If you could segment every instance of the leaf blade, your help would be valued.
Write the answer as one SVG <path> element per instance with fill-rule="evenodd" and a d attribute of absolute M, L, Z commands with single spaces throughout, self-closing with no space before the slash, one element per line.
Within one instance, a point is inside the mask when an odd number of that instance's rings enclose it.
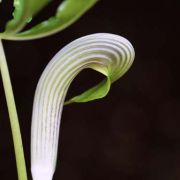
<path fill-rule="evenodd" d="M 104 98 L 108 93 L 110 89 L 111 83 L 110 79 L 108 76 L 107 78 L 95 86 L 89 89 L 81 94 L 70 99 L 65 102 L 64 105 L 68 105 L 74 103 L 83 103 L 99 99 Z"/>
<path fill-rule="evenodd" d="M 28 21 L 30 21 L 31 17 L 31 16 L 28 9 L 29 5 L 29 0 L 14 0 L 13 6 L 14 4 L 13 18 L 9 21 L 7 22 L 4 34 L 7 35 L 5 34 L 9 35 L 7 34 L 13 34 L 21 30 Z"/>
<path fill-rule="evenodd" d="M 0 33 L 1 38 L 4 39 L 9 39 L 9 37 L 14 37 L 16 33 L 17 33 L 22 30 L 24 26 L 30 22 L 35 14 L 43 8 L 48 2 L 49 4 L 49 0 L 43 0 L 39 1 L 35 0 L 14 0 L 14 10 L 12 14 L 13 18 L 6 23 L 5 32 Z"/>
<path fill-rule="evenodd" d="M 48 36 L 64 29 L 73 23 L 77 20 L 87 11 L 96 3 L 100 0 L 85 0 L 87 1 L 81 0 L 64 0 L 60 5 L 57 10 L 56 14 L 54 17 L 50 17 L 49 19 L 44 21 L 39 24 L 28 30 L 17 34 L 12 37 L 8 38 L 10 39 L 23 40 L 40 38 L 43 37 Z"/>

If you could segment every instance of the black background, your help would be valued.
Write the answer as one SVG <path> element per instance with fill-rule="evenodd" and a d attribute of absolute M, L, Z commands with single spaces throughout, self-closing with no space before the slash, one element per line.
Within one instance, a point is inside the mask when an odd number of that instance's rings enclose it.
<path fill-rule="evenodd" d="M 84 35 L 99 32 L 108 32 L 122 35 L 131 41 L 136 51 L 136 56 L 134 64 L 127 74 L 114 84 L 108 96 L 101 100 L 92 102 L 85 104 L 76 104 L 65 107 L 63 113 L 60 137 L 60 144 L 57 168 L 53 179 L 70 180 L 109 180 L 114 179 L 129 180 L 133 179 L 144 180 L 180 180 L 180 116 L 179 73 L 179 53 L 180 49 L 178 37 L 179 35 L 179 8 L 178 1 L 145 1 L 144 3 L 137 1 L 102 0 L 76 23 L 59 33 L 46 38 L 32 41 L 17 42 L 11 41 L 3 41 L 12 80 L 21 127 L 28 172 L 29 179 L 31 179 L 30 170 L 30 135 L 31 115 L 34 92 L 39 78 L 45 66 L 58 50 L 73 40 Z M 0 180 L 9 179 L 17 179 L 15 161 L 11 134 L 8 116 L 2 83 L 0 81 Z M 94 71 L 86 70 L 79 74 L 73 83 L 68 93 L 69 97 L 75 95 L 100 81 L 103 77 Z M 38 15 L 28 28 L 53 14 L 57 5 L 61 1 L 54 1 Z M 12 8 L 11 1 L 8 0 L 1 5 L 1 26 L 2 30 L 7 19 L 11 18 L 11 12 Z"/>

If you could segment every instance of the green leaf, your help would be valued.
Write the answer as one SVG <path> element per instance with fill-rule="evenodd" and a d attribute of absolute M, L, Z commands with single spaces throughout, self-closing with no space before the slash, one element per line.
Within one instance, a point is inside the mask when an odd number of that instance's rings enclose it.
<path fill-rule="evenodd" d="M 109 77 L 107 77 L 107 78 L 97 85 L 93 87 L 81 94 L 72 98 L 64 103 L 66 104 L 64 105 L 67 105 L 75 102 L 78 103 L 88 102 L 91 101 L 105 97 L 108 93 L 110 89 L 111 82 Z"/>
<path fill-rule="evenodd" d="M 14 5 L 13 20 L 12 18 L 9 22 L 8 21 L 6 25 L 5 32 L 3 33 L 1 33 L 2 38 L 7 39 L 9 38 L 7 37 L 11 37 L 15 36 L 15 34 L 21 30 L 25 25 L 31 21 L 33 16 L 39 11 L 48 3 L 51 2 L 48 0 L 14 0 Z"/>
<path fill-rule="evenodd" d="M 8 38 L 11 39 L 22 40 L 39 38 L 42 37 L 47 36 L 62 30 L 64 29 L 73 23 L 78 19 L 88 10 L 99 0 L 64 0 L 60 5 L 58 8 L 55 16 L 50 18 L 49 19 L 44 21 L 32 28 L 28 30 L 17 34 L 12 37 Z M 35 5 L 33 9 L 32 7 L 32 11 L 34 12 L 38 11 L 37 10 Z M 45 3 L 46 0 L 44 0 Z M 38 5 L 40 8 L 39 4 Z"/>
<path fill-rule="evenodd" d="M 24 25 L 30 21 L 32 17 L 29 11 L 29 0 L 14 0 L 14 6 L 13 19 L 8 22 L 6 26 L 5 32 L 4 34 L 6 35 L 15 33 L 21 30 L 24 26 Z"/>

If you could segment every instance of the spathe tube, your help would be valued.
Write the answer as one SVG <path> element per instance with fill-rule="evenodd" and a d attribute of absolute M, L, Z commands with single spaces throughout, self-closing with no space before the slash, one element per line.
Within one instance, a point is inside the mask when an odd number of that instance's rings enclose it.
<path fill-rule="evenodd" d="M 69 100 L 67 104 L 75 102 L 86 102 L 97 99 L 102 98 L 107 95 L 110 88 L 111 83 L 115 81 L 125 74 L 132 64 L 135 56 L 134 50 L 130 42 L 126 39 L 117 35 L 106 33 L 97 33 L 80 38 L 72 42 L 59 51 L 49 63 L 45 69 L 38 83 L 35 95 L 33 109 L 31 133 L 31 169 L 33 180 L 52 180 L 55 169 L 57 159 L 58 143 L 59 133 L 62 109 L 63 109 L 64 101 L 69 85 L 79 72 L 86 68 L 91 68 L 105 75 L 106 79 L 99 84 L 84 93 Z"/>

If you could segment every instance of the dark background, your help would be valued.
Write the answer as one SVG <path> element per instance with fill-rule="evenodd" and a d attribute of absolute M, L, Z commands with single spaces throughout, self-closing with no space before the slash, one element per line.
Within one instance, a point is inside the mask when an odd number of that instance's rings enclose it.
<path fill-rule="evenodd" d="M 31 180 L 30 169 L 30 135 L 31 115 L 34 92 L 39 78 L 45 66 L 54 55 L 58 51 L 69 42 L 84 35 L 99 32 L 108 32 L 122 35 L 131 41 L 136 51 L 136 56 L 134 64 L 127 74 L 114 84 L 108 96 L 101 100 L 92 102 L 85 104 L 76 104 L 65 107 L 63 113 L 60 137 L 60 144 L 57 169 L 54 176 L 54 180 L 58 179 L 65 180 L 114 180 L 118 179 L 125 180 L 132 180 L 136 179 L 141 180 L 180 180 L 180 116 L 179 71 L 180 49 L 178 37 L 179 35 L 179 8 L 178 1 L 147 1 L 143 3 L 139 1 L 102 0 L 77 22 L 65 30 L 55 35 L 42 39 L 31 41 L 18 42 L 10 41 L 3 41 L 4 45 L 14 89 L 15 96 L 19 115 L 29 178 Z M 15 161 L 11 134 L 8 116 L 2 83 L 0 81 L 0 180 L 9 179 L 17 179 Z M 86 70 L 79 74 L 73 83 L 68 93 L 69 97 L 75 95 L 100 81 L 103 77 L 94 71 Z M 56 0 L 43 10 L 28 27 L 33 25 L 50 16 L 55 12 L 55 8 L 60 1 Z M 12 4 L 10 0 L 6 0 L 0 8 L 1 30 L 2 30 L 7 19 L 11 17 Z"/>

